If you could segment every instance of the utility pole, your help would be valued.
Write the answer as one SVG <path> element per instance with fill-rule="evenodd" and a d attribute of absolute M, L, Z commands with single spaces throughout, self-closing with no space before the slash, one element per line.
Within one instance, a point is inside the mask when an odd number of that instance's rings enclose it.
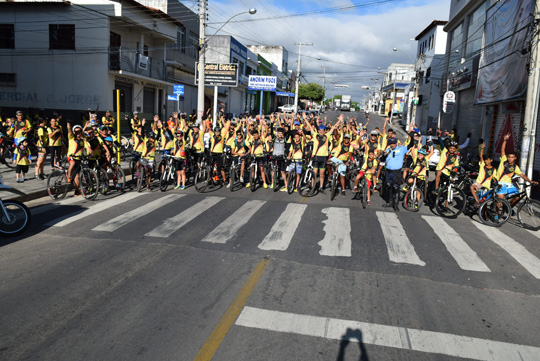
<path fill-rule="evenodd" d="M 419 75 L 421 71 L 421 67 L 422 68 L 420 63 L 422 59 L 422 54 L 420 54 L 417 60 L 418 66 L 418 68 L 416 63 L 415 66 L 416 70 L 415 87 L 415 96 L 413 100 L 414 103 L 418 97 L 419 85 Z M 417 103 L 415 103 L 413 107 L 412 116 L 409 120 L 409 125 L 411 122 L 412 119 L 416 127 L 416 121 Z M 421 127 L 421 124 L 418 126 Z"/>
<path fill-rule="evenodd" d="M 323 70 L 323 89 L 325 93 L 324 97 L 323 98 L 327 97 L 326 96 L 325 81 L 325 72 L 326 68 L 331 69 L 331 67 L 329 66 L 322 66 Z M 324 101 L 323 102 L 324 104 Z"/>
<path fill-rule="evenodd" d="M 297 68 L 296 80 L 295 89 L 295 99 L 294 103 L 295 107 L 294 113 L 296 114 L 298 109 L 298 105 L 299 87 L 300 76 L 301 68 L 301 56 L 302 46 L 313 46 L 313 43 L 302 43 L 296 44 L 297 43 L 293 44 L 299 46 L 299 54 Z"/>
<path fill-rule="evenodd" d="M 530 70 L 529 74 L 524 122 L 524 130 L 522 139 L 521 150 L 520 167 L 530 180 L 532 178 L 535 150 L 536 137 L 537 117 L 539 105 L 540 87 L 540 47 L 534 46 L 531 55 Z M 533 36 L 531 40 L 531 44 L 538 44 L 540 37 L 539 33 L 540 13 L 534 13 L 535 28 L 532 32 Z M 536 0 L 536 9 L 540 8 L 540 0 Z"/>
<path fill-rule="evenodd" d="M 334 105 L 334 95 L 335 83 L 335 79 L 332 79 L 332 105 Z"/>
<path fill-rule="evenodd" d="M 202 116 L 204 112 L 205 101 L 205 61 L 206 43 L 205 39 L 206 15 L 207 0 L 199 0 L 199 19 L 200 23 L 199 36 L 199 61 L 198 65 L 199 67 L 198 86 L 197 115 L 198 123 L 202 125 Z"/>

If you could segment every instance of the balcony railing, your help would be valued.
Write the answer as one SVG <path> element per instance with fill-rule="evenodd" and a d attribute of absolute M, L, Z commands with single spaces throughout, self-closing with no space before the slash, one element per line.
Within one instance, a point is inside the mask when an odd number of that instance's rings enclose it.
<path fill-rule="evenodd" d="M 163 60 L 150 57 L 146 57 L 139 53 L 135 49 L 131 49 L 120 47 L 109 47 L 109 70 L 122 70 L 152 78 L 164 80 L 164 64 Z"/>

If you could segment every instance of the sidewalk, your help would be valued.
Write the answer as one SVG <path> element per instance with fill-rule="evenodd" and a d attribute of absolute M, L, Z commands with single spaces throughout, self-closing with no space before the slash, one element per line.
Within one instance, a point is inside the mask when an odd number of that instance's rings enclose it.
<path fill-rule="evenodd" d="M 5 200 L 11 199 L 23 202 L 28 202 L 28 201 L 48 196 L 47 187 L 47 178 L 40 180 L 35 178 L 35 163 L 32 163 L 29 167 L 29 171 L 26 175 L 24 183 L 16 183 L 16 177 L 15 168 L 10 169 L 6 165 L 0 164 L 0 175 L 2 178 L 4 184 L 12 187 L 19 191 L 24 193 L 24 195 L 8 192 L 0 192 L 0 197 Z M 132 178 L 127 176 L 132 174 L 129 169 L 129 160 L 124 160 L 122 163 L 122 167 L 126 176 L 126 183 Z M 45 178 L 51 173 L 50 161 L 48 157 L 44 168 Z"/>

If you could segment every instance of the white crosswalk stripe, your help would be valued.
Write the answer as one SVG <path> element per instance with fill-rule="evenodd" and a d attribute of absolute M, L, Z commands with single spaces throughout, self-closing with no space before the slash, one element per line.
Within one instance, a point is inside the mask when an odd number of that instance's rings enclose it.
<path fill-rule="evenodd" d="M 256 200 L 252 200 L 247 202 L 243 205 L 235 212 L 218 226 L 202 240 L 204 242 L 224 244 L 233 238 L 241 227 L 247 224 L 251 218 L 267 201 Z"/>
<path fill-rule="evenodd" d="M 326 215 L 327 219 L 322 222 L 326 225 L 324 226 L 325 238 L 318 244 L 321 246 L 320 255 L 327 256 L 332 256 L 351 257 L 352 253 L 351 248 L 352 244 L 351 237 L 350 211 L 346 208 L 336 208 L 335 207 L 322 209 L 322 213 Z"/>
<path fill-rule="evenodd" d="M 540 260 L 526 249 L 525 247 L 499 230 L 495 228 L 484 225 L 477 222 L 471 222 L 480 230 L 492 241 L 498 245 L 507 252 L 529 272 L 536 278 L 540 280 Z"/>
<path fill-rule="evenodd" d="M 86 209 L 80 213 L 74 215 L 70 214 L 62 216 L 50 221 L 45 224 L 47 226 L 63 227 L 72 223 L 80 220 L 91 215 L 96 214 L 114 206 L 116 206 L 122 203 L 138 197 L 146 193 L 131 192 L 133 193 L 128 193 L 121 196 L 109 199 L 105 201 L 99 202 Z"/>
<path fill-rule="evenodd" d="M 112 232 L 164 206 L 185 196 L 181 194 L 172 194 L 164 197 L 151 202 L 147 204 L 143 207 L 139 207 L 129 212 L 123 214 L 100 225 L 91 230 L 98 231 Z"/>
<path fill-rule="evenodd" d="M 224 199 L 223 197 L 207 197 L 207 198 L 187 209 L 175 216 L 167 219 L 159 226 L 147 233 L 146 236 L 162 238 L 167 238 L 188 223 Z"/>
<path fill-rule="evenodd" d="M 383 232 L 390 260 L 397 263 L 402 263 L 425 266 L 425 262 L 421 260 L 415 251 L 414 247 L 409 240 L 398 218 L 395 214 L 387 212 L 376 212 L 380 224 Z"/>
<path fill-rule="evenodd" d="M 453 257 L 461 268 L 465 270 L 484 272 L 490 272 L 490 270 L 484 262 L 480 259 L 475 251 L 471 249 L 469 245 L 462 239 L 456 231 L 445 222 L 442 218 L 433 216 L 421 216 L 431 227 L 435 233 L 445 245 L 448 251 Z"/>
<path fill-rule="evenodd" d="M 307 206 L 307 205 L 292 203 L 293 204 L 288 204 L 285 210 L 281 215 L 273 226 L 270 232 L 259 245 L 258 247 L 263 250 L 279 250 L 283 251 L 287 249 L 300 222 L 302 216 Z"/>

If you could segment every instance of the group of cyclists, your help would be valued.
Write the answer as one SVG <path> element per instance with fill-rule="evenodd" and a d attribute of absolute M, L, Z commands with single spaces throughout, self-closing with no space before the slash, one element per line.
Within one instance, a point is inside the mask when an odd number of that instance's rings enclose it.
<path fill-rule="evenodd" d="M 143 119 L 135 112 L 131 119 L 125 115 L 130 127 L 134 177 L 150 191 L 153 179 L 164 173 L 166 160 L 171 160 L 174 169 L 175 189 L 182 190 L 192 184 L 211 183 L 233 189 L 239 185 L 254 190 L 259 187 L 310 196 L 330 191 L 332 200 L 338 194 L 346 195 L 346 189 L 350 189 L 354 197 L 370 205 L 372 194 L 380 192 L 385 202 L 383 206 L 397 210 L 405 192 L 413 188 L 417 191 L 408 198 L 413 208 L 419 208 L 422 202 L 438 196 L 441 191 L 463 167 L 460 153 L 468 146 L 470 134 L 462 145 L 458 145 L 455 133 L 446 135 L 437 129 L 437 140 L 423 135 L 412 125 L 405 141 L 399 141 L 393 129 L 388 129 L 388 117 L 381 130 L 378 126 L 368 132 L 369 114 L 365 114 L 366 124 L 341 114 L 333 123 L 325 117 L 278 113 L 262 117 L 243 116 L 226 119 L 223 115 L 214 120 L 203 114 L 202 124 L 197 124 L 195 117 L 174 112 L 165 122 L 156 115 L 152 120 Z M 100 121 L 94 111 L 79 125 L 67 124 L 67 143 L 57 115 L 49 119 L 43 117 L 25 118 L 19 110 L 14 120 L 2 121 L 2 136 L 15 138 L 13 160 L 17 165 L 17 181 L 24 181 L 31 155 L 28 144 L 33 143 L 37 151 L 36 178 L 44 179 L 43 166 L 48 149 L 53 167 L 58 167 L 61 157 L 68 156 L 67 183 L 72 183 L 78 195 L 78 168 L 83 157 L 100 165 L 110 163 L 117 151 L 119 137 L 114 134 L 114 120 L 108 110 Z M 482 202 L 478 195 L 498 184 L 496 197 L 501 199 L 519 192 L 513 182 L 513 177 L 518 176 L 535 185 L 518 167 L 515 153 L 506 152 L 506 141 L 510 135 L 505 135 L 499 167 L 494 166 L 494 159 L 485 153 L 485 145 L 479 146 L 479 163 L 475 164 L 477 173 L 468 173 L 476 177 L 467 190 L 474 198 L 473 207 L 479 207 Z M 436 167 L 434 180 L 428 184 L 429 160 L 435 153 L 436 148 L 440 157 Z M 442 207 L 449 207 L 452 199 L 442 199 Z M 236 180 L 232 169 L 238 170 Z"/>

